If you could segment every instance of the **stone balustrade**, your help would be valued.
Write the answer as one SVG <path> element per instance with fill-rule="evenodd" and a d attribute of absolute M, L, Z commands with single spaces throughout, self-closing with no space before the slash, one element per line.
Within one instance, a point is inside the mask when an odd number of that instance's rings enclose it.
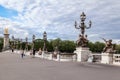
<path fill-rule="evenodd" d="M 58 61 L 77 61 L 77 55 L 73 53 L 60 53 L 56 55 L 58 56 L 54 57 L 52 52 L 42 52 L 42 53 L 40 56 L 38 52 L 37 51 L 35 57 L 39 57 L 39 58 L 51 60 Z M 105 53 L 107 54 L 103 53 L 105 54 L 102 53 L 102 54 L 99 53 L 95 54 L 96 53 L 92 54 L 93 58 L 93 63 L 95 58 L 96 60 L 96 62 L 107 64 L 120 65 L 120 54 L 111 54 L 113 55 L 109 54 Z M 25 55 L 31 56 L 33 55 L 30 55 L 30 51 L 25 51 L 25 53 L 24 51 Z M 21 54 L 22 51 L 20 50 L 15 50 L 14 53 Z M 4 52 L 13 52 L 9 50 L 7 51 Z"/>
<path fill-rule="evenodd" d="M 120 54 L 113 54 L 113 64 L 118 65 L 120 65 Z"/>

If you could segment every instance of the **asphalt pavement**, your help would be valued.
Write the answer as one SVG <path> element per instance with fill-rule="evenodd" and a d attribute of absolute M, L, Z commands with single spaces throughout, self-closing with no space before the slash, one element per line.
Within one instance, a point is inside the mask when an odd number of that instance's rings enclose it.
<path fill-rule="evenodd" d="M 18 54 L 7 52 L 3 53 L 0 53 L 0 80 L 120 80 L 120 68 L 119 66 L 107 65 L 101 64 L 89 63 L 71 62 L 61 62 L 53 61 L 37 58 L 31 58 L 30 56 L 26 56 L 22 59 L 20 55 Z"/>

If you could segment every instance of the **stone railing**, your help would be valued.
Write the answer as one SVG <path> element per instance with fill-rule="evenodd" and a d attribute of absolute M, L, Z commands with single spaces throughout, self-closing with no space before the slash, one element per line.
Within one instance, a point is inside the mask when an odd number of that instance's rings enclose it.
<path fill-rule="evenodd" d="M 42 58 L 50 60 L 52 60 L 52 53 L 48 52 L 44 53 L 42 53 L 41 57 L 42 55 Z"/>
<path fill-rule="evenodd" d="M 92 54 L 93 56 L 93 62 L 105 63 L 106 64 L 120 65 L 120 54 L 102 54 L 98 53 L 100 54 Z"/>
<path fill-rule="evenodd" d="M 44 56 L 42 58 L 50 60 L 59 61 L 76 61 L 76 55 L 75 54 L 63 53 L 57 54 L 56 57 L 52 54 L 54 53 L 43 53 L 42 55 Z"/>
<path fill-rule="evenodd" d="M 40 56 L 38 52 L 37 51 L 35 57 L 39 57 L 43 59 L 45 59 L 57 61 L 76 61 L 76 55 L 72 53 L 60 53 L 56 55 L 56 58 L 53 54 L 53 52 L 42 52 L 42 54 Z M 30 52 L 26 52 L 27 55 L 30 55 Z"/>
<path fill-rule="evenodd" d="M 120 54 L 113 54 L 113 64 L 118 65 L 120 65 Z"/>
<path fill-rule="evenodd" d="M 36 52 L 35 57 L 39 57 L 39 58 L 51 60 L 58 61 L 76 61 L 76 55 L 72 53 L 61 53 L 56 55 L 56 57 L 53 56 L 53 52 L 42 52 L 41 56 L 40 54 L 39 56 L 39 52 Z M 25 55 L 31 56 L 33 55 L 30 55 L 30 51 L 25 51 L 25 53 L 24 51 Z M 22 52 L 20 51 L 14 51 L 14 53 L 16 53 L 20 54 Z"/>
<path fill-rule="evenodd" d="M 94 53 L 92 54 L 93 58 L 93 62 L 100 63 L 101 61 L 101 55 L 103 54 L 98 53 Z"/>
<path fill-rule="evenodd" d="M 60 53 L 59 56 L 59 61 L 76 61 L 77 59 L 77 55 L 72 53 Z"/>
<path fill-rule="evenodd" d="M 101 53 L 103 54 L 99 53 L 95 53 L 97 54 L 93 53 L 92 56 L 92 58 L 90 60 L 92 59 L 92 62 L 102 63 L 107 64 L 120 65 L 120 54 L 113 54 Z M 42 53 L 40 56 L 38 52 L 37 51 L 35 57 L 39 57 L 43 59 L 45 59 L 57 61 L 77 61 L 77 55 L 73 53 L 60 53 L 56 55 L 58 56 L 54 57 L 52 52 L 42 52 Z M 20 51 L 16 50 L 15 49 L 14 53 L 21 54 L 21 51 L 19 50 Z M 25 55 L 29 55 L 30 57 L 30 51 L 25 51 Z M 7 52 L 11 52 L 9 49 L 8 51 L 4 51 Z"/>

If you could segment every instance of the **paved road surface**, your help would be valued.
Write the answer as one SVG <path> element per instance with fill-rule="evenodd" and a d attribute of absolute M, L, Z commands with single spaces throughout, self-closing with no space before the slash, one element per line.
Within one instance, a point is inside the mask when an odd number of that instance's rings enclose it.
<path fill-rule="evenodd" d="M 120 80 L 120 67 L 114 66 L 105 65 L 97 64 L 86 63 L 70 62 L 60 62 L 50 61 L 38 58 L 32 58 L 26 55 L 24 59 L 21 59 L 20 55 L 16 54 L 7 53 L 1 54 L 0 52 L 0 80 Z"/>

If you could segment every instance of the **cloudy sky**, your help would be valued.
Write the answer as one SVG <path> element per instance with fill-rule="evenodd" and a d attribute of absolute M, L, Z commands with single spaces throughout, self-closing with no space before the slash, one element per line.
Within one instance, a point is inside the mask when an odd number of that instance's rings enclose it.
<path fill-rule="evenodd" d="M 22 38 L 29 37 L 29 39 L 31 38 L 33 34 L 35 34 L 37 38 L 42 38 L 42 35 L 44 31 L 46 31 L 48 35 L 48 39 L 54 39 L 59 37 L 60 38 L 66 40 L 77 40 L 80 30 L 75 29 L 74 25 L 75 19 L 79 24 L 80 20 L 80 14 L 83 12 L 85 12 L 87 18 L 86 19 L 86 24 L 88 27 L 88 23 L 90 19 L 92 21 L 92 25 L 91 29 L 87 29 L 86 32 L 90 41 L 101 41 L 101 38 L 99 37 L 103 37 L 107 39 L 112 39 L 116 41 L 119 41 L 120 39 L 120 0 L 0 0 L 0 36 L 3 36 L 3 30 L 6 26 L 7 27 L 9 28 L 10 38 L 13 34 L 16 38 Z"/>

